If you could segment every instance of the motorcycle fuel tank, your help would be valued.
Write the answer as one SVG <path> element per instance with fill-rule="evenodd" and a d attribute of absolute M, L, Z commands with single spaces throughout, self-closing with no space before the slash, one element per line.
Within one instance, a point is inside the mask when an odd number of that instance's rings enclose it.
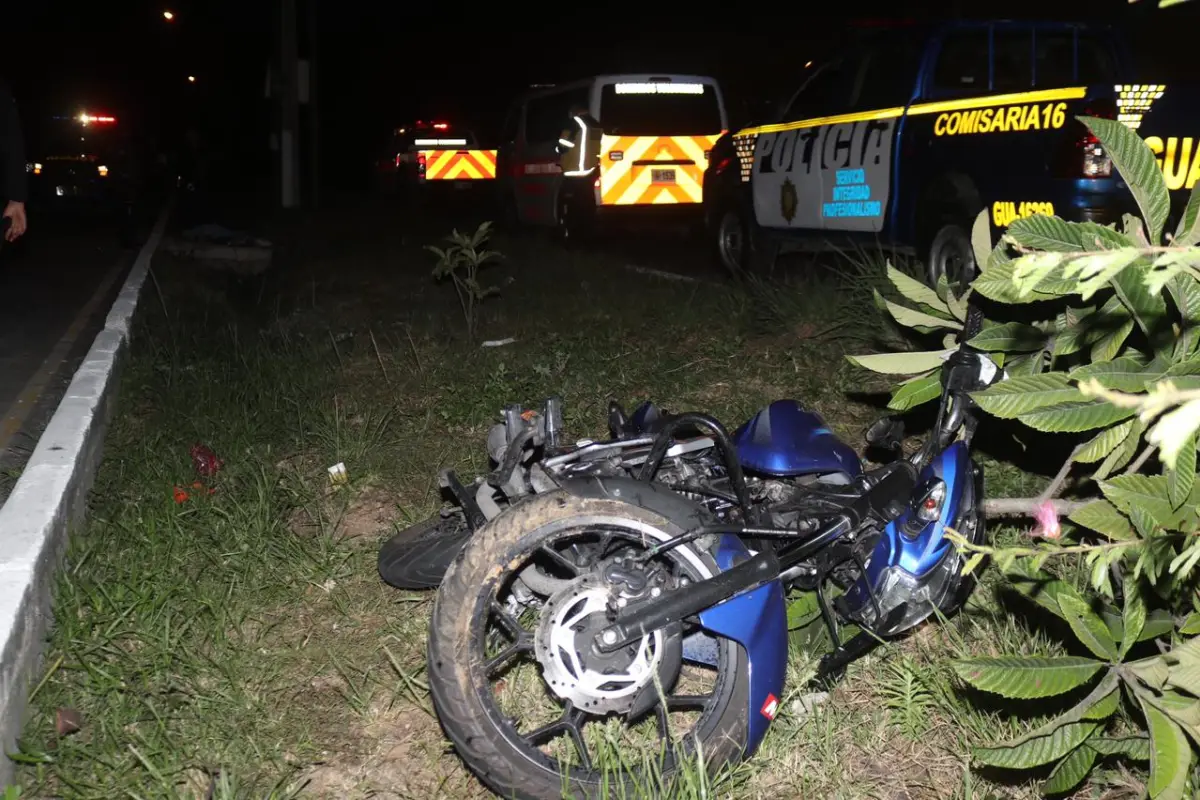
<path fill-rule="evenodd" d="M 778 400 L 761 410 L 734 432 L 732 439 L 743 467 L 754 472 L 780 477 L 819 474 L 842 476 L 847 481 L 861 474 L 861 463 L 855 451 L 832 432 L 821 417 L 793 400 Z"/>

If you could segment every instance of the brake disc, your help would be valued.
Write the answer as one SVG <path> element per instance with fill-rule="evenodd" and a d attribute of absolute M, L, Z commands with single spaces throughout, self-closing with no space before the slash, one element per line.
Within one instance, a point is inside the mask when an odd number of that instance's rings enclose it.
<path fill-rule="evenodd" d="M 642 691 L 653 684 L 656 671 L 665 690 L 672 686 L 680 665 L 681 640 L 677 630 L 657 630 L 612 653 L 601 653 L 594 646 L 594 637 L 612 622 L 607 617 L 612 588 L 592 573 L 576 579 L 548 600 L 543 608 L 534 638 L 535 654 L 543 669 L 543 678 L 553 694 L 588 714 L 624 713 L 643 704 Z"/>

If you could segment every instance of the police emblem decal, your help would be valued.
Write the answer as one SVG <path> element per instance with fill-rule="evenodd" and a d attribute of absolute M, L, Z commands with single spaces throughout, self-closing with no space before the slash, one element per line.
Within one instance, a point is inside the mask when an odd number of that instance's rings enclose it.
<path fill-rule="evenodd" d="M 789 179 L 785 178 L 780 191 L 780 204 L 782 216 L 790 224 L 796 215 L 798 200 L 795 184 Z"/>

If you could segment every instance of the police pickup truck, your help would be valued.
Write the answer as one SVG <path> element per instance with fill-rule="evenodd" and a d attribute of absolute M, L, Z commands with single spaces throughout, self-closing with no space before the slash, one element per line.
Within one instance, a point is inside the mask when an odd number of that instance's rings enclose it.
<path fill-rule="evenodd" d="M 891 27 L 862 32 L 836 56 L 807 65 L 800 85 L 766 123 L 731 132 L 715 145 L 704 178 L 705 225 L 717 257 L 727 268 L 755 272 L 772 269 L 779 252 L 855 242 L 919 256 L 932 285 L 944 274 L 950 282 L 968 281 L 976 269 L 968 234 L 980 210 L 988 208 L 994 238 L 1016 218 L 1043 212 L 1076 221 L 1114 222 L 1133 208 L 1130 195 L 1100 144 L 1076 118 L 1079 114 L 1119 119 L 1137 130 L 1158 156 L 1177 213 L 1200 174 L 1194 95 L 1183 87 L 1131 82 L 1131 60 L 1121 39 L 1108 27 L 1065 23 L 982 21 Z"/>

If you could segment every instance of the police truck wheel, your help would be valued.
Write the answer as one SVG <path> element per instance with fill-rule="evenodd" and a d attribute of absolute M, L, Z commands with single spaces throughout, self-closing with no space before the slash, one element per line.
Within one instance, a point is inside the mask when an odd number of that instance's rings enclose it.
<path fill-rule="evenodd" d="M 736 277 L 750 275 L 765 277 L 774 272 L 779 250 L 778 243 L 758 231 L 744 209 L 731 204 L 718 215 L 714 233 L 714 251 L 718 262 Z"/>
<path fill-rule="evenodd" d="M 734 274 L 744 272 L 747 267 L 747 246 L 746 229 L 741 214 L 733 208 L 728 208 L 718 218 L 715 230 L 715 245 L 716 255 L 721 265 Z"/>
<path fill-rule="evenodd" d="M 969 234 L 966 228 L 957 224 L 944 224 L 936 232 L 927 251 L 926 262 L 927 279 L 931 287 L 936 287 L 943 274 L 957 295 L 961 294 L 977 274 L 977 267 Z"/>

